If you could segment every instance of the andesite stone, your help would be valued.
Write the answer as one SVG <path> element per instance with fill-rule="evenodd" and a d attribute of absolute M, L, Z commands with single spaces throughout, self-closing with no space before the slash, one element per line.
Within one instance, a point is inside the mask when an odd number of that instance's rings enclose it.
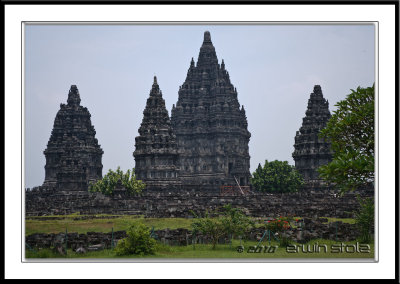
<path fill-rule="evenodd" d="M 318 136 L 321 130 L 326 127 L 326 125 L 331 116 L 329 109 L 329 103 L 323 96 L 320 85 L 315 85 L 308 101 L 308 105 L 302 125 L 296 133 L 294 147 L 295 149 L 292 155 L 295 162 L 295 167 L 303 176 L 305 181 L 319 187 L 323 185 L 323 181 L 319 176 L 317 170 L 320 166 L 328 163 L 332 160 L 333 154 L 329 141 Z"/>
<path fill-rule="evenodd" d="M 80 106 L 80 95 L 76 85 L 71 85 L 68 96 L 67 104 L 60 104 L 60 109 L 56 115 L 51 135 L 44 153 L 46 159 L 44 187 L 51 188 L 62 191 L 87 191 L 90 182 L 94 182 L 102 178 L 102 163 L 101 161 L 103 152 L 95 136 L 96 132 L 91 122 L 91 115 L 86 107 Z"/>
<path fill-rule="evenodd" d="M 215 49 L 212 43 L 210 33 L 206 30 L 196 65 L 192 57 L 186 79 L 180 88 L 178 93 L 179 97 L 171 112 L 171 122 L 176 138 L 179 155 L 180 177 L 183 184 L 206 185 L 217 188 L 222 185 L 250 185 L 250 169 L 249 140 L 251 135 L 247 128 L 248 126 L 244 106 L 240 107 L 237 89 L 232 85 L 228 72 L 225 68 L 224 60 L 219 64 Z"/>
<path fill-rule="evenodd" d="M 178 153 L 176 139 L 172 129 L 170 120 L 161 91 L 157 82 L 157 78 L 154 76 L 154 82 L 143 113 L 143 119 L 140 127 L 138 131 L 140 135 L 135 138 L 135 150 L 133 154 L 135 161 L 135 171 L 137 178 L 145 182 L 147 186 L 157 186 L 161 187 L 175 184 L 179 184 L 178 171 L 179 173 L 178 158 Z"/>

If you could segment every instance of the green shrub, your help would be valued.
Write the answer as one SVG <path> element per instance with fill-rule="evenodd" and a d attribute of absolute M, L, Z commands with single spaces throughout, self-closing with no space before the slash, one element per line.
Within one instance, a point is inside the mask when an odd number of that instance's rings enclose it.
<path fill-rule="evenodd" d="M 267 221 L 265 228 L 273 233 L 277 233 L 279 236 L 279 243 L 281 247 L 285 247 L 291 243 L 291 241 L 286 232 L 291 228 L 291 222 L 293 222 L 293 217 L 289 216 L 285 217 L 281 217 L 273 219 L 274 220 Z"/>
<path fill-rule="evenodd" d="M 127 238 L 120 240 L 116 246 L 115 251 L 117 256 L 130 255 L 145 255 L 154 254 L 156 250 L 157 244 L 156 240 L 153 239 L 150 235 L 150 229 L 146 226 L 140 223 L 136 223 L 130 227 L 127 231 Z"/>
<path fill-rule="evenodd" d="M 198 217 L 192 210 L 192 213 L 196 218 L 191 225 L 193 229 L 194 234 L 200 232 L 205 235 L 210 237 L 212 245 L 212 249 L 215 249 L 219 239 L 222 237 L 229 237 L 231 241 L 235 236 L 243 236 L 250 228 L 250 227 L 254 226 L 254 222 L 249 217 L 245 216 L 241 209 L 232 207 L 230 203 L 222 207 L 222 212 L 216 211 L 212 212 L 212 216 L 210 216 L 208 211 L 206 211 L 203 217 Z"/>
<path fill-rule="evenodd" d="M 372 198 L 367 198 L 363 199 L 359 196 L 357 196 L 357 199 L 360 205 L 360 208 L 358 212 L 356 212 L 356 224 L 360 231 L 360 241 L 365 243 L 369 243 L 371 240 L 371 231 L 374 221 L 374 203 Z"/>

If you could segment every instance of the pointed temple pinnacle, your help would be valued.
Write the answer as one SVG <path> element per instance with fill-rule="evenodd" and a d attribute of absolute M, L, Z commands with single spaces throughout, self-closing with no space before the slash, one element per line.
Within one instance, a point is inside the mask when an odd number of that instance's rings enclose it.
<path fill-rule="evenodd" d="M 67 101 L 68 105 L 80 105 L 80 101 L 81 101 L 78 89 L 76 85 L 71 85 L 69 92 Z"/>
<path fill-rule="evenodd" d="M 319 85 L 315 85 L 313 91 L 314 94 L 321 94 L 322 93 L 321 86 Z"/>
<path fill-rule="evenodd" d="M 150 96 L 159 95 L 161 95 L 161 90 L 160 92 L 159 86 L 157 82 L 157 78 L 158 77 L 154 76 L 154 79 L 150 93 Z"/>
<path fill-rule="evenodd" d="M 203 44 L 206 43 L 211 43 L 211 36 L 209 31 L 205 31 L 204 34 L 204 39 Z"/>

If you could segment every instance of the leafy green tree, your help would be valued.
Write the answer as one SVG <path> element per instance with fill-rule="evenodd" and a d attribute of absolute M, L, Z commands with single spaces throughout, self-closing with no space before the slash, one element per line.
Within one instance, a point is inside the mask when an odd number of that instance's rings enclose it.
<path fill-rule="evenodd" d="M 333 114 L 324 129 L 320 131 L 320 136 L 329 140 L 334 153 L 333 160 L 326 165 L 322 166 L 318 169 L 319 175 L 328 182 L 334 184 L 343 192 L 373 184 L 374 178 L 374 85 L 371 87 L 363 88 L 359 87 L 351 92 L 346 98 L 335 105 L 337 109 Z"/>
<path fill-rule="evenodd" d="M 358 194 L 357 199 L 360 205 L 358 212 L 356 212 L 356 219 L 355 217 L 356 224 L 360 231 L 360 241 L 365 243 L 369 243 L 371 240 L 371 231 L 373 226 L 374 220 L 374 203 L 372 198 L 366 198 L 362 199 Z"/>
<path fill-rule="evenodd" d="M 117 184 L 121 183 L 127 191 L 131 194 L 139 193 L 145 188 L 145 184 L 141 180 L 137 180 L 135 174 L 133 167 L 132 171 L 128 170 L 125 174 L 119 166 L 115 172 L 110 169 L 108 173 L 100 180 L 95 183 L 91 183 L 89 186 L 89 192 L 100 192 L 106 195 L 112 195 Z"/>
<path fill-rule="evenodd" d="M 210 237 L 212 245 L 212 249 L 215 249 L 218 242 L 219 238 L 225 235 L 226 235 L 225 227 L 223 219 L 219 216 L 215 217 L 211 217 L 208 211 L 206 211 L 204 217 L 200 217 L 196 215 L 194 216 L 198 217 L 193 221 L 192 226 L 191 224 L 194 233 L 200 232 L 202 234 Z"/>
<path fill-rule="evenodd" d="M 228 235 L 231 239 L 240 236 L 244 236 L 248 230 L 252 227 L 254 227 L 254 223 L 252 219 L 245 215 L 240 208 L 235 208 L 230 204 L 226 204 L 228 205 L 223 206 L 223 215 L 222 221 L 224 228 L 224 230 Z"/>
<path fill-rule="evenodd" d="M 196 218 L 192 224 L 192 228 L 194 233 L 201 232 L 202 234 L 210 237 L 213 249 L 215 249 L 219 239 L 224 236 L 232 238 L 235 236 L 243 236 L 253 225 L 254 227 L 254 222 L 242 212 L 242 210 L 238 208 L 233 208 L 230 204 L 226 204 L 228 205 L 223 206 L 222 211 L 215 211 L 210 214 L 208 211 L 205 212 L 204 217 L 200 217 L 193 212 L 192 213 Z"/>
<path fill-rule="evenodd" d="M 116 246 L 115 251 L 117 256 L 130 255 L 143 255 L 154 254 L 156 250 L 157 246 L 157 241 L 150 236 L 150 229 L 142 223 L 137 223 L 129 227 L 127 231 L 127 238 L 120 240 Z"/>
<path fill-rule="evenodd" d="M 270 162 L 266 160 L 263 168 L 260 163 L 259 164 L 251 179 L 251 183 L 256 190 L 264 192 L 296 192 L 304 183 L 303 178 L 300 173 L 296 170 L 294 166 L 289 165 L 287 161 L 279 161 L 277 160 Z"/>

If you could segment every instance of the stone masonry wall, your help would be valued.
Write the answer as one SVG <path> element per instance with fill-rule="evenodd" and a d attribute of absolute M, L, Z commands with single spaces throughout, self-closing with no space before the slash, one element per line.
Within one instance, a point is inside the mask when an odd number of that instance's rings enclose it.
<path fill-rule="evenodd" d="M 126 231 L 116 231 L 112 233 L 90 232 L 83 234 L 74 233 L 42 234 L 33 234 L 25 237 L 26 244 L 29 249 L 56 248 L 63 248 L 67 247 L 76 251 L 84 251 L 108 249 L 111 248 L 112 241 L 114 241 L 114 246 L 122 239 L 127 237 Z M 286 233 L 290 239 L 299 243 L 305 243 L 311 240 L 321 238 L 339 241 L 355 241 L 358 235 L 358 231 L 355 225 L 340 222 L 324 223 L 319 219 L 304 219 L 303 225 L 289 230 Z M 193 235 L 192 231 L 187 229 L 182 228 L 173 230 L 168 229 L 156 230 L 152 233 L 152 237 L 164 244 L 170 245 L 185 246 L 195 244 L 211 244 L 210 238 L 201 234 Z M 264 228 L 252 228 L 243 239 L 245 240 L 256 241 L 260 241 L 264 233 Z M 231 241 L 225 236 L 220 238 L 218 243 L 223 244 L 227 244 Z M 268 238 L 263 238 L 264 243 L 268 242 Z"/>
<path fill-rule="evenodd" d="M 217 192 L 175 191 L 146 191 L 137 196 L 129 196 L 123 191 L 115 192 L 113 196 L 106 196 L 100 193 L 74 192 L 64 192 L 48 190 L 38 189 L 25 192 L 25 210 L 26 216 L 62 215 L 75 213 L 86 214 L 118 214 L 141 215 L 148 217 L 179 217 L 188 218 L 193 217 L 192 210 L 198 214 L 202 214 L 206 210 L 210 211 L 221 207 L 226 204 L 230 204 L 235 207 L 242 208 L 247 215 L 258 217 L 272 217 L 290 215 L 313 218 L 317 217 L 329 217 L 346 218 L 353 217 L 353 211 L 359 208 L 355 193 L 350 193 L 340 196 L 334 190 L 307 190 L 297 193 L 274 194 L 256 193 L 251 193 L 243 196 L 239 195 L 224 196 Z M 363 192 L 362 195 L 372 196 L 373 192 Z"/>

